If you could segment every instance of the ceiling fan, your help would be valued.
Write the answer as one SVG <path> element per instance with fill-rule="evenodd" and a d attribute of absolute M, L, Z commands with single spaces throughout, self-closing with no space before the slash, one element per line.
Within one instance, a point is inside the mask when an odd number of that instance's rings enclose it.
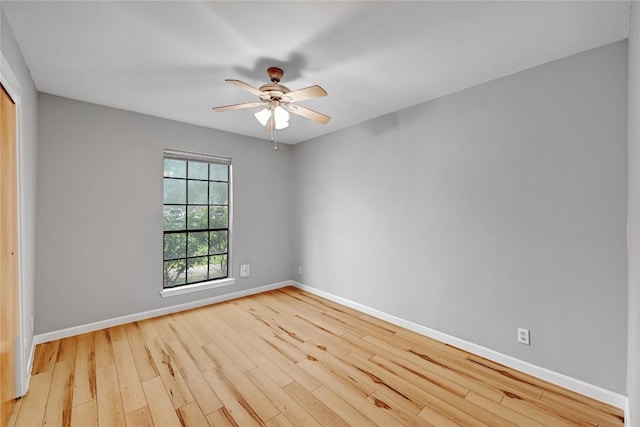
<path fill-rule="evenodd" d="M 279 130 L 288 127 L 289 112 L 323 124 L 329 123 L 330 117 L 306 107 L 295 104 L 296 102 L 326 96 L 327 92 L 322 87 L 315 85 L 293 91 L 279 83 L 283 75 L 283 69 L 276 67 L 271 67 L 267 69 L 271 82 L 263 85 L 258 89 L 240 80 L 226 79 L 225 81 L 258 96 L 259 101 L 216 107 L 212 110 L 219 112 L 259 107 L 264 106 L 265 108 L 255 114 L 256 119 L 269 131 Z"/>

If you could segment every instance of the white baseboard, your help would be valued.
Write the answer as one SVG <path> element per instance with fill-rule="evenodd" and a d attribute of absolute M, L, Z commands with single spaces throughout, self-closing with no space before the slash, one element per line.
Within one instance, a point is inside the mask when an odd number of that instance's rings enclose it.
<path fill-rule="evenodd" d="M 187 310 L 198 307 L 226 301 L 267 291 L 277 289 L 290 285 L 291 281 L 286 281 L 262 286 L 241 291 L 233 292 L 218 296 L 190 302 L 156 309 L 147 311 L 104 320 L 45 333 L 34 336 L 34 346 L 43 343 L 99 330 L 106 328 L 164 315 Z"/>
<path fill-rule="evenodd" d="M 570 390 L 622 409 L 627 413 L 627 396 L 622 395 L 568 376 L 518 359 L 430 328 L 395 316 L 367 306 L 300 283 L 293 281 L 294 286 L 300 289 L 354 309 L 426 336 L 496 362 Z"/>

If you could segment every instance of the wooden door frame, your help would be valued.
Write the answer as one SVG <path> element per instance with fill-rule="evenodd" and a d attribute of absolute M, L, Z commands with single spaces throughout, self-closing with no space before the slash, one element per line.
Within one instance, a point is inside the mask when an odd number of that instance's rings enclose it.
<path fill-rule="evenodd" d="M 26 333 L 26 323 L 24 317 L 25 310 L 23 274 L 23 257 L 22 230 L 24 223 L 23 213 L 22 178 L 22 139 L 24 134 L 23 130 L 22 109 L 22 86 L 10 66 L 3 53 L 0 51 L 0 82 L 15 104 L 16 108 L 16 171 L 17 195 L 17 250 L 18 298 L 18 342 L 15 347 L 16 351 L 14 363 L 16 372 L 15 379 L 16 397 L 26 394 L 30 377 L 30 368 L 33 358 L 34 346 L 27 350 L 25 341 Z"/>

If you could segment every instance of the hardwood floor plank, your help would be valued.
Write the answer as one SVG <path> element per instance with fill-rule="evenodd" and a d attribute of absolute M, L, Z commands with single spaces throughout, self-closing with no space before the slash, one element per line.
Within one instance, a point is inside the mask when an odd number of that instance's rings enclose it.
<path fill-rule="evenodd" d="M 293 381 L 293 378 L 283 369 L 264 355 L 249 341 L 241 335 L 234 332 L 228 325 L 229 319 L 224 322 L 221 322 L 216 325 L 217 329 L 243 353 L 249 357 L 253 362 L 258 367 L 270 377 L 275 382 L 281 387 L 286 385 Z"/>
<path fill-rule="evenodd" d="M 73 366 L 71 361 L 62 361 L 55 364 L 49 391 L 44 422 L 46 426 L 69 426 L 71 423 L 71 418 L 73 398 L 73 383 L 74 379 L 73 372 Z"/>
<path fill-rule="evenodd" d="M 24 399 L 22 398 L 17 398 L 12 408 L 12 410 L 7 421 L 7 423 L 6 427 L 15 427 L 17 419 L 18 414 L 21 406 Z"/>
<path fill-rule="evenodd" d="M 419 371 L 408 369 L 404 366 L 399 365 L 387 360 L 380 356 L 376 355 L 368 359 L 373 363 L 392 373 L 396 376 L 431 394 L 436 395 L 441 390 L 463 398 L 469 393 L 468 389 L 456 383 L 433 374 L 427 375 Z"/>
<path fill-rule="evenodd" d="M 326 406 L 331 408 L 335 413 L 349 425 L 362 427 L 369 426 L 374 426 L 378 425 L 358 411 L 339 396 L 323 385 L 312 392 L 313 395 Z"/>
<path fill-rule="evenodd" d="M 127 339 L 126 332 L 124 326 L 125 325 L 120 325 L 109 328 L 108 328 L 112 341 L 113 342 Z"/>
<path fill-rule="evenodd" d="M 129 344 L 141 383 L 147 381 L 159 375 L 149 350 L 146 345 L 143 333 L 137 321 L 129 324 L 125 325 L 125 329 L 127 336 L 127 340 Z"/>
<path fill-rule="evenodd" d="M 424 419 L 429 423 L 437 427 L 460 427 L 465 425 L 463 424 L 459 424 L 441 414 L 437 411 L 427 406 L 426 406 L 419 412 L 418 416 Z"/>
<path fill-rule="evenodd" d="M 186 331 L 187 341 L 191 344 L 187 347 L 201 347 L 212 342 L 210 336 L 207 335 L 205 331 L 200 328 L 198 319 L 202 319 L 204 316 L 203 312 L 207 311 L 200 308 L 199 309 L 195 309 L 186 313 L 176 313 L 172 315 L 178 322 L 179 334 L 178 339 L 182 341 L 182 336 Z"/>
<path fill-rule="evenodd" d="M 8 427 L 55 426 L 101 427 L 222 426 L 396 426 L 509 426 L 542 427 L 589 426 L 624 427 L 623 411 L 499 364 L 295 288 L 290 287 L 177 313 L 109 328 L 36 346 L 29 392 L 15 403 Z"/>
<path fill-rule="evenodd" d="M 152 340 L 159 336 L 159 335 L 155 327 L 152 319 L 145 319 L 137 322 L 144 337 L 145 341 Z"/>
<path fill-rule="evenodd" d="M 517 377 L 510 374 L 504 367 L 498 368 L 494 365 L 486 363 L 484 359 L 476 358 L 467 358 L 468 363 L 463 363 L 464 371 L 477 378 L 482 378 L 485 383 L 495 383 L 499 384 L 513 393 L 522 396 L 530 397 L 536 399 L 541 399 L 543 391 L 532 384 L 522 377 Z"/>
<path fill-rule="evenodd" d="M 232 359 L 234 363 L 241 371 L 245 372 L 256 367 L 255 363 L 237 347 L 225 336 L 217 329 L 216 324 L 226 321 L 222 318 L 218 317 L 213 317 L 205 330 L 207 334 L 211 337 L 211 343 L 213 343 L 225 353 L 228 357 Z"/>
<path fill-rule="evenodd" d="M 393 345 L 400 346 L 407 349 L 414 345 L 400 337 L 396 336 L 394 332 L 384 328 L 382 328 L 375 324 L 367 322 L 366 320 L 358 317 L 351 316 L 341 312 L 337 312 L 333 310 L 327 310 L 322 312 L 322 315 L 326 316 L 340 323 L 343 327 L 356 335 L 364 336 L 367 335 L 371 335 L 376 336 L 381 339 L 392 337 L 394 338 L 390 341 Z"/>
<path fill-rule="evenodd" d="M 297 382 L 293 382 L 283 387 L 283 390 L 294 400 L 300 405 L 323 426 L 342 427 L 347 427 L 348 425 L 334 412 L 326 405 L 316 398 L 316 397 Z"/>
<path fill-rule="evenodd" d="M 176 409 L 186 404 L 194 401 L 194 397 L 175 364 L 160 337 L 157 337 L 152 340 L 146 342 L 152 356 L 154 363 L 165 386 L 172 402 L 173 407 Z M 152 380 L 148 380 L 147 383 Z"/>
<path fill-rule="evenodd" d="M 96 400 L 96 366 L 95 359 L 94 334 L 84 334 L 77 337 L 77 344 L 75 365 L 74 378 L 73 407 L 92 400 Z"/>
<path fill-rule="evenodd" d="M 119 340 L 113 342 L 113 350 L 115 362 L 124 412 L 128 413 L 144 407 L 147 403 L 144 394 L 141 383 L 128 340 Z"/>
<path fill-rule="evenodd" d="M 359 412 L 376 424 L 382 424 L 386 426 L 400 426 L 401 424 L 394 418 L 389 415 L 382 409 L 378 407 L 372 402 L 367 400 L 367 396 L 362 396 L 346 383 L 336 378 L 312 361 L 307 360 L 298 364 L 300 367 L 309 373 L 334 393 Z"/>
<path fill-rule="evenodd" d="M 224 406 L 222 408 L 208 415 L 206 418 L 210 426 L 214 427 L 239 427 L 229 412 Z"/>
<path fill-rule="evenodd" d="M 223 406 L 220 400 L 204 377 L 200 370 L 195 365 L 180 342 L 176 341 L 168 342 L 166 347 L 171 357 L 190 390 L 194 398 L 203 414 L 207 415 L 219 409 Z"/>
<path fill-rule="evenodd" d="M 577 419 L 575 423 L 563 417 L 562 414 L 556 414 L 548 412 L 534 403 L 517 397 L 510 397 L 506 396 L 500 404 L 540 423 L 546 426 L 553 427 L 565 427 L 577 425 Z"/>
<path fill-rule="evenodd" d="M 98 417 L 99 425 L 104 426 L 118 426 L 125 425 L 125 421 L 116 368 L 115 364 L 105 366 L 96 369 L 96 381 L 97 397 Z"/>
<path fill-rule="evenodd" d="M 248 336 L 256 335 L 258 340 L 261 340 L 278 353 L 293 362 L 297 363 L 306 359 L 306 354 L 300 351 L 296 346 L 292 345 L 281 336 L 281 334 L 272 332 L 268 333 L 264 333 L 256 330 L 254 334 L 248 334 Z"/>
<path fill-rule="evenodd" d="M 214 362 L 217 367 L 214 371 L 218 372 L 223 382 L 227 384 L 237 399 L 242 402 L 246 402 L 245 409 L 249 410 L 256 414 L 258 418 L 261 422 L 265 422 L 275 416 L 279 411 L 271 402 L 247 377 L 234 363 L 216 344 L 212 343 L 204 347 L 206 352 Z"/>
<path fill-rule="evenodd" d="M 169 342 L 177 339 L 177 336 L 174 330 L 171 326 L 169 320 L 171 316 L 160 316 L 150 320 L 162 341 L 165 342 Z"/>
<path fill-rule="evenodd" d="M 125 418 L 127 427 L 154 427 L 154 425 L 151 414 L 149 410 L 148 405 L 135 411 L 129 413 L 125 415 Z"/>
<path fill-rule="evenodd" d="M 71 427 L 98 427 L 98 411 L 97 404 L 96 400 L 92 400 L 77 406 L 73 407 L 71 415 Z"/>
<path fill-rule="evenodd" d="M 202 411 L 197 403 L 194 402 L 177 409 L 177 414 L 182 426 L 187 427 L 198 427 L 207 426 L 208 422 Z"/>
<path fill-rule="evenodd" d="M 325 351 L 323 351 L 307 343 L 300 344 L 301 350 L 307 353 L 307 360 L 314 362 L 328 372 L 335 378 L 347 384 L 356 392 L 364 397 L 368 396 L 375 391 L 377 385 L 374 379 L 345 359 L 337 357 Z"/>
<path fill-rule="evenodd" d="M 215 391 L 224 405 L 223 412 L 226 419 L 233 421 L 234 425 L 243 426 L 248 426 L 252 427 L 264 424 L 264 422 L 242 395 L 226 377 L 221 372 L 218 368 L 204 372 L 204 376 Z"/>
<path fill-rule="evenodd" d="M 377 406 L 385 410 L 393 417 L 406 426 L 433 426 L 430 423 L 411 412 L 396 402 L 382 391 L 376 391 L 367 398 Z"/>
<path fill-rule="evenodd" d="M 390 352 L 374 344 L 358 338 L 349 334 L 345 334 L 341 338 L 356 346 L 364 348 L 374 356 L 382 357 L 387 360 L 411 372 L 414 372 L 420 375 L 424 375 L 433 382 L 439 382 L 444 381 L 444 384 L 452 383 L 476 392 L 481 395 L 497 402 L 501 401 L 505 394 L 500 391 L 491 388 L 469 376 L 452 370 L 448 368 L 426 360 L 412 353 L 407 352 L 399 354 Z"/>
<path fill-rule="evenodd" d="M 45 372 L 49 372 L 53 371 L 58 355 L 58 348 L 60 344 L 60 341 L 54 341 L 41 344 L 42 345 L 37 346 L 34 356 L 34 360 L 32 370 L 32 375 L 36 375 Z"/>
<path fill-rule="evenodd" d="M 200 371 L 203 372 L 215 368 L 215 366 L 201 346 L 211 343 L 211 339 L 202 329 L 202 325 L 198 320 L 200 316 L 196 310 L 189 316 L 183 316 L 179 318 L 181 323 L 188 332 L 189 333 L 180 333 L 178 339 L 185 349 Z M 206 339 L 202 338 L 206 335 Z M 194 338 L 196 337 L 201 337 L 198 339 Z"/>
<path fill-rule="evenodd" d="M 109 329 L 104 329 L 94 332 L 95 358 L 95 364 L 96 368 L 105 366 L 111 364 L 115 362 L 113 353 L 112 344 L 111 334 Z"/>
<path fill-rule="evenodd" d="M 43 425 L 48 396 L 53 374 L 53 370 L 36 374 L 31 376 L 30 382 L 29 391 L 22 400 L 21 407 L 16 419 L 16 426 L 39 426 Z"/>
<path fill-rule="evenodd" d="M 512 423 L 519 426 L 534 427 L 544 427 L 544 425 L 528 417 L 491 400 L 485 398 L 473 392 L 471 392 L 465 396 L 465 399 L 478 406 L 483 408 Z"/>
<path fill-rule="evenodd" d="M 58 349 L 57 357 L 56 358 L 56 362 L 69 362 L 70 366 L 74 366 L 75 362 L 77 343 L 77 336 L 68 337 L 61 340 Z"/>
<path fill-rule="evenodd" d="M 154 423 L 156 426 L 179 427 L 182 425 L 173 407 L 172 402 L 163 383 L 162 377 L 156 377 L 143 383 L 142 385 L 148 404 L 149 411 Z"/>
<path fill-rule="evenodd" d="M 282 353 L 278 351 L 275 347 L 271 346 L 264 340 L 262 338 L 252 334 L 247 334 L 242 336 L 248 341 L 259 351 L 269 359 L 279 366 L 295 381 L 302 386 L 308 391 L 312 391 L 321 385 L 311 376 L 302 370 L 297 366 L 296 362 L 288 358 Z"/>
<path fill-rule="evenodd" d="M 266 424 L 267 427 L 295 427 L 295 425 L 290 422 L 283 414 L 278 414 L 278 415 L 267 421 Z"/>
<path fill-rule="evenodd" d="M 443 413 L 446 412 L 448 417 L 468 423 L 479 422 L 492 426 L 497 425 L 513 425 L 507 421 L 496 415 L 464 400 L 464 395 L 459 395 L 426 381 L 419 387 L 398 376 L 399 369 L 390 364 L 382 359 L 375 360 L 385 362 L 380 364 L 360 359 L 356 356 L 351 355 L 346 358 L 354 361 L 357 365 L 379 377 L 384 384 L 388 384 L 386 392 L 394 391 L 398 396 L 405 397 L 407 401 L 423 406 L 427 406 Z M 453 405 L 455 410 L 450 409 Z"/>
<path fill-rule="evenodd" d="M 587 405 L 580 401 L 566 396 L 544 391 L 542 397 L 542 401 L 550 404 L 558 408 L 570 408 L 587 422 L 597 422 L 598 426 L 613 426 L 618 424 L 624 420 L 623 416 L 611 412 L 609 407 L 595 407 Z"/>
<path fill-rule="evenodd" d="M 258 367 L 246 373 L 249 378 L 275 406 L 285 418 L 294 425 L 320 427 L 322 426 L 293 399 L 275 383 L 262 371 Z"/>
<path fill-rule="evenodd" d="M 321 331 L 303 319 L 298 317 L 292 317 L 287 319 L 288 321 L 285 326 L 286 329 L 282 329 L 291 337 L 296 338 L 287 331 L 292 331 L 297 336 L 301 336 L 305 337 L 304 342 L 310 342 L 317 347 L 326 349 L 335 355 L 343 356 L 353 351 L 351 347 L 345 344 L 341 338 L 332 334 L 328 334 Z"/>

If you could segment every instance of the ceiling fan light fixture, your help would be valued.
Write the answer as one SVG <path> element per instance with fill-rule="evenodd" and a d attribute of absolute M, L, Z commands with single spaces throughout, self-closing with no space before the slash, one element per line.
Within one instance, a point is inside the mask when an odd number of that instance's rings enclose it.
<path fill-rule="evenodd" d="M 259 121 L 262 126 L 266 126 L 267 122 L 271 115 L 270 109 L 266 108 L 262 110 L 254 114 L 254 115 L 258 121 Z"/>
<path fill-rule="evenodd" d="M 267 126 L 267 124 L 272 115 L 273 115 L 275 122 L 275 129 L 279 130 L 288 127 L 289 113 L 285 109 L 280 106 L 276 106 L 275 108 L 266 108 L 254 114 L 256 118 L 262 126 Z"/>
<path fill-rule="evenodd" d="M 280 106 L 276 106 L 273 112 L 276 125 L 276 129 L 283 129 L 287 127 L 288 127 L 289 114 L 285 109 Z"/>

